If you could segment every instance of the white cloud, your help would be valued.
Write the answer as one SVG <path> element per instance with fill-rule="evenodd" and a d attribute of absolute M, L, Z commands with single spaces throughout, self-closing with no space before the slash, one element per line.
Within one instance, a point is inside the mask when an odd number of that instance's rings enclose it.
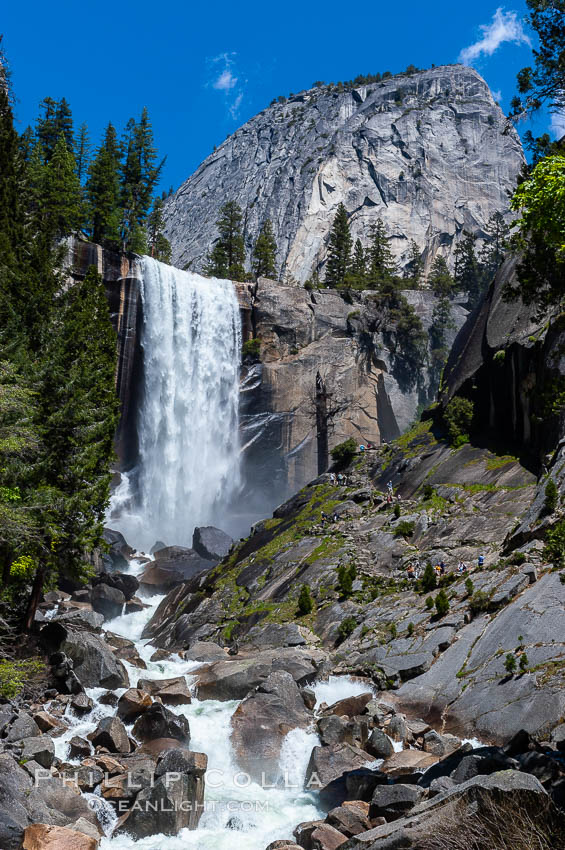
<path fill-rule="evenodd" d="M 236 52 L 224 52 L 211 59 L 207 60 L 211 70 L 207 86 L 223 93 L 227 112 L 232 119 L 236 120 L 244 95 L 244 87 L 247 81 L 242 80 L 236 68 Z"/>
<path fill-rule="evenodd" d="M 238 78 L 233 75 L 230 69 L 226 68 L 217 78 L 212 84 L 215 89 L 228 92 L 237 85 Z"/>
<path fill-rule="evenodd" d="M 552 132 L 557 140 L 561 139 L 565 134 L 565 111 L 559 111 L 551 114 L 551 123 L 550 127 Z"/>
<path fill-rule="evenodd" d="M 462 50 L 459 55 L 459 61 L 465 64 L 471 64 L 482 55 L 491 56 L 503 43 L 522 44 L 530 45 L 530 40 L 523 29 L 522 23 L 518 18 L 517 12 L 513 11 L 506 12 L 500 6 L 496 11 L 490 24 L 481 25 L 482 38 Z"/>

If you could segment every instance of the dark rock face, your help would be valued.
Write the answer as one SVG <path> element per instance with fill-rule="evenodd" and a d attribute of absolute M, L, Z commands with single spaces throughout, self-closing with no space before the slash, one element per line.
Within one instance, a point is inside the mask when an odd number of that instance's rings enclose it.
<path fill-rule="evenodd" d="M 69 630 L 60 648 L 73 660 L 76 673 L 84 687 L 105 687 L 111 689 L 128 686 L 128 678 L 126 670 L 101 637 L 85 632 L 78 632 Z"/>
<path fill-rule="evenodd" d="M 104 572 L 95 577 L 91 583 L 95 586 L 104 584 L 120 591 L 124 596 L 127 601 L 131 600 L 135 595 L 139 587 L 139 582 L 137 578 L 130 574 L 117 572 L 111 573 Z"/>
<path fill-rule="evenodd" d="M 184 716 L 177 716 L 164 706 L 159 703 L 153 703 L 151 707 L 136 720 L 133 729 L 134 737 L 144 742 L 162 738 L 172 738 L 187 744 L 190 739 L 190 733 L 188 721 Z"/>
<path fill-rule="evenodd" d="M 93 733 L 89 737 L 94 747 L 103 747 L 113 753 L 122 753 L 126 754 L 130 752 L 130 744 L 127 732 L 123 723 L 118 717 L 107 717 L 102 719 Z"/>
<path fill-rule="evenodd" d="M 122 613 L 126 600 L 122 591 L 105 583 L 101 583 L 93 587 L 91 594 L 92 605 L 94 610 L 103 615 L 107 620 L 112 619 L 118 616 Z"/>
<path fill-rule="evenodd" d="M 313 718 L 306 708 L 299 689 L 290 673 L 279 671 L 271 674 L 257 689 L 240 704 L 232 717 L 232 742 L 238 763 L 255 781 L 262 782 L 263 775 L 270 784 L 276 782 L 280 777 L 279 757 L 284 738 L 289 731 L 295 728 L 307 728 Z"/>
<path fill-rule="evenodd" d="M 139 579 L 141 584 L 164 592 L 177 585 L 188 580 L 213 567 L 216 562 L 203 558 L 192 549 L 181 547 L 166 547 L 157 551 L 155 561 L 147 564 Z"/>
<path fill-rule="evenodd" d="M 203 559 L 218 561 L 227 555 L 233 543 L 233 539 L 223 531 L 212 526 L 195 528 L 193 536 L 193 548 Z"/>

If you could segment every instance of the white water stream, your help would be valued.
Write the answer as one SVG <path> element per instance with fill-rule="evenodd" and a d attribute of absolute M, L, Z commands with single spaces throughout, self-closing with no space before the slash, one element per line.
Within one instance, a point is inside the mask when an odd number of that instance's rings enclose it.
<path fill-rule="evenodd" d="M 113 497 L 108 525 L 121 531 L 130 543 L 147 552 L 159 538 L 169 545 L 191 546 L 194 526 L 216 525 L 230 533 L 226 513 L 240 487 L 238 421 L 241 327 L 238 301 L 232 283 L 180 270 L 144 256 L 141 294 L 143 310 L 141 345 L 143 352 L 143 381 L 137 425 L 139 460 L 135 469 L 124 475 Z"/>

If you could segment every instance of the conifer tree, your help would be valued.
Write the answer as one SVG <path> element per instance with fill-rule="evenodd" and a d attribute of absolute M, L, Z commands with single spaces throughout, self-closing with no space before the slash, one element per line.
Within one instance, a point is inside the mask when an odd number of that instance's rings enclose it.
<path fill-rule="evenodd" d="M 56 107 L 54 123 L 55 127 L 56 140 L 63 134 L 67 148 L 70 152 L 74 152 L 73 120 L 70 105 L 63 97 Z"/>
<path fill-rule="evenodd" d="M 58 137 L 56 121 L 57 103 L 53 98 L 45 97 L 39 105 L 40 114 L 37 120 L 35 130 L 35 135 L 42 148 L 44 159 L 48 161 L 54 150 Z"/>
<path fill-rule="evenodd" d="M 362 290 L 366 288 L 367 284 L 367 266 L 365 252 L 359 238 L 355 242 L 350 269 L 346 277 L 345 284 L 353 289 Z"/>
<path fill-rule="evenodd" d="M 246 275 L 244 266 L 245 260 L 245 251 L 242 224 L 243 218 L 241 209 L 235 201 L 228 201 L 220 208 L 220 217 L 216 222 L 219 236 L 207 258 L 206 273 L 213 276 L 235 280 L 244 280 Z"/>
<path fill-rule="evenodd" d="M 276 279 L 276 252 L 277 248 L 273 232 L 271 219 L 267 219 L 263 224 L 254 247 L 253 256 L 253 271 L 255 278 L 264 277 Z"/>
<path fill-rule="evenodd" d="M 62 132 L 57 142 L 51 159 L 45 169 L 44 192 L 42 202 L 42 214 L 46 235 L 53 237 L 65 236 L 78 230 L 82 224 L 82 198 L 80 185 L 76 173 L 76 166 L 73 153 L 68 148 Z"/>
<path fill-rule="evenodd" d="M 352 241 L 347 213 L 344 205 L 340 202 L 335 216 L 329 238 L 325 279 L 326 286 L 330 288 L 340 288 L 344 286 L 346 278 L 351 268 L 351 257 Z"/>
<path fill-rule="evenodd" d="M 378 218 L 372 227 L 370 235 L 371 239 L 368 254 L 368 284 L 370 288 L 380 288 L 383 283 L 391 281 L 397 273 L 397 265 L 388 243 L 388 239 L 385 225 L 382 219 Z"/>
<path fill-rule="evenodd" d="M 88 134 L 88 126 L 84 122 L 79 128 L 75 144 L 74 150 L 76 165 L 76 170 L 78 181 L 82 184 L 88 172 L 88 168 L 90 157 L 90 151 L 91 147 Z"/>
<path fill-rule="evenodd" d="M 424 267 L 424 262 L 422 254 L 418 245 L 415 240 L 411 240 L 408 261 L 404 271 L 403 277 L 409 282 L 409 287 L 415 289 L 420 288 L 423 279 Z"/>
<path fill-rule="evenodd" d="M 465 233 L 463 238 L 458 244 L 454 251 L 455 261 L 455 266 L 454 277 L 456 288 L 469 295 L 469 302 L 472 307 L 479 301 L 481 286 L 481 272 L 476 254 L 476 236 L 470 233 Z"/>
<path fill-rule="evenodd" d="M 441 298 L 448 297 L 453 294 L 455 284 L 452 276 L 449 271 L 445 258 L 440 255 L 437 255 L 432 265 L 428 279 L 428 284 L 434 295 Z"/>
<path fill-rule="evenodd" d="M 158 182 L 165 160 L 157 164 L 157 151 L 154 143 L 153 132 L 147 108 L 144 107 L 138 124 L 131 118 L 127 125 L 123 146 L 124 156 L 121 173 L 122 241 L 125 249 L 138 250 L 145 239 L 142 228 L 150 209 L 154 189 Z"/>
<path fill-rule="evenodd" d="M 163 199 L 156 199 L 154 203 L 152 211 L 149 216 L 147 227 L 149 252 L 152 257 L 166 263 L 170 263 L 171 257 L 171 246 L 164 234 L 163 203 Z"/>
<path fill-rule="evenodd" d="M 115 129 L 110 122 L 106 129 L 104 139 L 89 167 L 86 191 L 90 229 L 93 241 L 111 247 L 117 248 L 120 244 L 120 224 L 121 220 L 119 171 L 120 165 L 120 153 Z"/>
<path fill-rule="evenodd" d="M 486 233 L 484 243 L 479 254 L 479 261 L 482 267 L 482 285 L 483 292 L 489 286 L 498 269 L 504 260 L 508 244 L 510 229 L 501 213 L 497 211 L 490 216 L 486 229 Z"/>

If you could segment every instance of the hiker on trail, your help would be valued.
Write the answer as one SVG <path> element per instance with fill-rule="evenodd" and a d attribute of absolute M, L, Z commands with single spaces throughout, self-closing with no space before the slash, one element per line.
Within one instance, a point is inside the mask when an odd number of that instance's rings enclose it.
<path fill-rule="evenodd" d="M 338 517 L 337 513 L 334 513 L 333 518 L 333 522 L 336 523 L 338 521 Z"/>
<path fill-rule="evenodd" d="M 441 576 L 441 566 L 438 564 L 436 564 L 434 568 L 437 578 Z"/>
<path fill-rule="evenodd" d="M 440 574 L 443 575 L 445 574 L 446 569 L 445 565 L 443 561 L 441 561 L 440 564 Z"/>
<path fill-rule="evenodd" d="M 484 566 L 484 562 L 485 560 L 483 555 L 480 555 L 478 558 L 478 567 L 480 568 Z"/>
<path fill-rule="evenodd" d="M 366 452 L 365 451 L 365 445 L 361 444 L 359 446 L 359 451 L 362 453 Z"/>
<path fill-rule="evenodd" d="M 414 579 L 414 568 L 412 564 L 409 564 L 407 570 L 407 576 L 410 580 Z"/>
<path fill-rule="evenodd" d="M 334 472 L 330 473 L 330 483 L 333 485 L 337 484 L 336 483 L 336 476 Z"/>

